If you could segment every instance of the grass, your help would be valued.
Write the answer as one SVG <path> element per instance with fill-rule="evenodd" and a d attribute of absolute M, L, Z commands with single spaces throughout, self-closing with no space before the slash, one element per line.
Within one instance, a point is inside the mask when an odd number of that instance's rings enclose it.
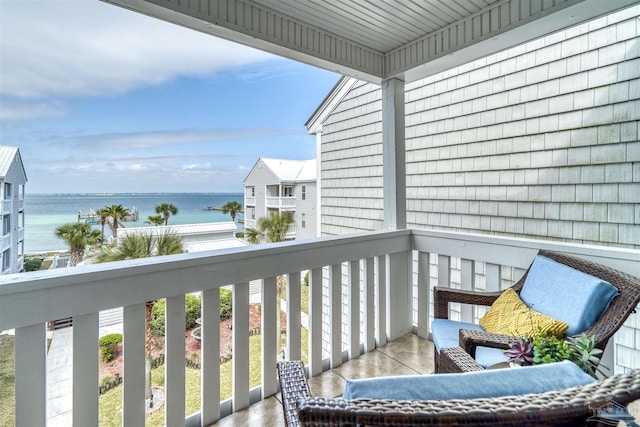
<path fill-rule="evenodd" d="M 102 396 L 99 402 L 99 425 L 107 427 L 120 427 L 122 423 L 122 386 L 118 386 Z M 186 368 L 185 389 L 185 415 L 190 415 L 200 410 L 200 398 L 201 370 Z M 259 385 L 261 381 L 261 335 L 250 336 L 250 370 L 249 374 L 250 388 Z M 221 386 L 220 384 L 221 401 L 232 397 L 232 361 L 220 365 Z M 162 408 L 146 418 L 146 426 L 155 427 L 160 427 L 164 425 L 164 409 Z M 152 385 L 164 387 L 164 365 L 152 371 Z"/>
<path fill-rule="evenodd" d="M 0 335 L 0 426 L 15 425 L 14 370 L 14 336 Z M 120 427 L 122 423 L 122 386 L 118 386 L 100 397 L 99 402 L 99 425 L 107 427 Z M 185 416 L 200 411 L 200 394 L 201 370 L 186 368 Z M 261 383 L 261 335 L 250 336 L 249 348 L 250 352 L 250 387 L 255 387 Z M 221 383 L 220 387 L 221 401 L 232 397 L 232 361 L 220 365 Z M 146 426 L 159 427 L 164 426 L 164 411 L 162 408 L 146 419 Z M 302 349 L 302 361 L 308 365 L 308 330 L 303 327 L 301 331 Z M 152 383 L 156 386 L 164 386 L 164 365 L 152 371 Z"/>
<path fill-rule="evenodd" d="M 15 425 L 15 414 L 14 409 L 15 405 L 14 386 L 14 337 L 7 335 L 0 335 L 0 425 L 5 426 Z"/>

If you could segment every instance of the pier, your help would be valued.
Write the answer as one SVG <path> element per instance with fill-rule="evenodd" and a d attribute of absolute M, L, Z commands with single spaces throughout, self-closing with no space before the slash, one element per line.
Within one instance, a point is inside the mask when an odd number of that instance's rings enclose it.
<path fill-rule="evenodd" d="M 90 209 L 86 212 L 78 211 L 78 222 L 83 221 L 92 224 L 98 224 L 100 221 L 100 216 L 94 209 Z M 133 209 L 129 209 L 130 214 L 126 216 L 123 220 L 125 222 L 137 222 L 139 218 L 139 211 L 134 207 Z"/>

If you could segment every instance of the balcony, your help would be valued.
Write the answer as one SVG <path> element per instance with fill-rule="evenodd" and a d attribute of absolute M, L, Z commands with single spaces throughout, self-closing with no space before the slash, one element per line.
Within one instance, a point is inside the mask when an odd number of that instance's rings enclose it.
<path fill-rule="evenodd" d="M 15 329 L 16 425 L 45 425 L 47 421 L 47 382 L 56 373 L 47 368 L 45 324 L 50 320 L 73 317 L 73 352 L 72 373 L 66 396 L 69 410 L 62 425 L 98 425 L 98 320 L 100 311 L 123 306 L 124 362 L 122 412 L 124 426 L 144 425 L 145 302 L 166 297 L 165 384 L 166 400 L 164 410 L 166 425 L 228 425 L 234 418 L 223 418 L 235 413 L 238 421 L 265 411 L 276 417 L 281 413 L 274 395 L 278 390 L 275 366 L 280 353 L 276 327 L 276 276 L 289 276 L 286 298 L 287 334 L 286 355 L 291 359 L 300 359 L 307 349 L 309 372 L 317 395 L 337 395 L 341 389 L 341 378 L 387 374 L 397 355 L 412 371 L 430 373 L 429 324 L 432 313 L 430 288 L 436 284 L 460 288 L 495 290 L 504 288 L 519 277 L 540 248 L 568 252 L 636 275 L 640 268 L 639 251 L 448 232 L 417 230 L 398 230 L 325 238 L 305 243 L 289 242 L 202 253 L 194 253 L 5 276 L 0 287 L 0 330 Z M 185 359 L 184 306 L 185 294 L 200 291 L 202 296 L 201 394 L 202 411 L 185 415 Z M 233 397 L 220 402 L 219 321 L 219 288 L 231 284 L 233 292 Z M 261 280 L 261 386 L 249 388 L 249 329 L 250 281 Z M 302 342 L 301 287 L 301 271 L 309 270 L 308 342 Z M 471 322 L 481 314 L 468 307 L 452 307 L 452 317 Z M 608 348 L 604 363 L 612 366 L 617 361 L 619 338 Z M 423 356 L 420 360 L 409 359 L 402 345 L 410 345 L 410 354 Z M 378 370 L 365 370 L 369 360 Z"/>
<path fill-rule="evenodd" d="M 269 208 L 283 210 L 295 210 L 296 206 L 296 198 L 291 196 L 287 196 L 285 197 L 266 197 L 266 207 Z"/>

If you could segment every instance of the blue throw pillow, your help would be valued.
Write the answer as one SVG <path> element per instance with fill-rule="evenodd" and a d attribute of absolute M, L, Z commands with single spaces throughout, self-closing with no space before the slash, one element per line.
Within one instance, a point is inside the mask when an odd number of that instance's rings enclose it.
<path fill-rule="evenodd" d="M 367 379 L 347 380 L 345 387 L 343 398 L 348 399 L 364 398 L 400 400 L 441 400 L 483 398 L 529 394 L 561 389 L 588 384 L 595 380 L 572 362 L 564 361 L 562 362 L 509 369 L 500 369 L 451 374 L 381 377 Z"/>
<path fill-rule="evenodd" d="M 568 324 L 567 337 L 579 334 L 590 328 L 600 317 L 619 293 L 617 289 L 606 281 L 579 271 L 543 256 L 538 255 L 531 266 L 520 295 L 523 302 L 533 309 L 564 322 Z"/>

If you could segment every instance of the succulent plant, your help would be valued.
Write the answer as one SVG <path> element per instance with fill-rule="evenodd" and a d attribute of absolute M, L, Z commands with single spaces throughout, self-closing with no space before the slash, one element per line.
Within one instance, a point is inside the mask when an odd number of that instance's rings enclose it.
<path fill-rule="evenodd" d="M 534 351 L 533 344 L 529 339 L 518 338 L 517 340 L 510 344 L 509 348 L 503 352 L 508 358 L 508 362 L 513 362 L 524 366 L 533 364 L 533 355 Z"/>

